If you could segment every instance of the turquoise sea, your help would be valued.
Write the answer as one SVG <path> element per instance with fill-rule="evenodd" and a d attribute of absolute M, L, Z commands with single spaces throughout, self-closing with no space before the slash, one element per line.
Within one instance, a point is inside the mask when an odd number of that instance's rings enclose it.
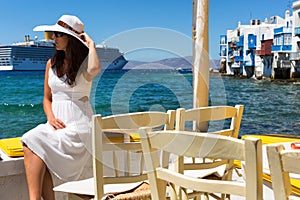
<path fill-rule="evenodd" d="M 289 82 L 274 82 L 261 80 L 245 79 L 223 76 L 217 76 L 215 75 L 210 77 L 210 105 L 228 105 L 243 104 L 245 107 L 240 132 L 240 136 L 246 134 L 258 134 L 279 133 L 300 135 L 300 84 Z M 175 109 L 179 107 L 192 108 L 192 74 L 188 73 L 182 74 L 176 71 L 148 70 L 131 70 L 127 71 L 107 71 L 99 75 L 94 82 L 91 98 L 91 102 L 96 113 L 102 114 L 104 116 L 115 114 L 131 112 L 152 110 L 165 111 L 171 109 Z M 44 123 L 46 119 L 44 115 L 42 103 L 43 95 L 43 86 L 44 72 L 0 72 L 0 139 L 11 137 L 21 136 L 26 132 L 40 123 Z"/>

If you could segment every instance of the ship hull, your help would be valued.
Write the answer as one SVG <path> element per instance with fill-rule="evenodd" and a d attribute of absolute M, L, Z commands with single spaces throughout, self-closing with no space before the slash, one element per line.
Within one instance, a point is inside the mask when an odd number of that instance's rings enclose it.
<path fill-rule="evenodd" d="M 0 71 L 41 71 L 45 70 L 46 62 L 54 55 L 55 51 L 55 47 L 39 46 L 19 46 L 9 45 L 7 46 L 0 46 Z M 102 66 L 102 70 L 121 70 L 125 65 L 128 61 L 124 57 L 119 51 L 119 50 L 115 48 L 101 47 L 97 47 L 96 49 Z"/>

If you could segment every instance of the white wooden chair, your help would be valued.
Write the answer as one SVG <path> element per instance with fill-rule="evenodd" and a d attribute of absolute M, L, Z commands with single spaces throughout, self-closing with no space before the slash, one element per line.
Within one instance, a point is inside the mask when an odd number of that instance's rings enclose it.
<path fill-rule="evenodd" d="M 167 198 L 166 185 L 169 185 L 168 189 L 180 186 L 181 192 L 177 194 L 176 189 L 169 191 L 168 196 L 172 199 L 187 199 L 191 197 L 187 194 L 189 190 L 207 193 L 224 193 L 245 196 L 247 200 L 262 200 L 262 147 L 261 140 L 256 138 L 248 138 L 244 140 L 223 136 L 213 135 L 205 133 L 190 132 L 184 131 L 157 131 L 151 132 L 151 130 L 145 128 L 141 128 L 140 133 L 143 150 L 150 187 L 152 200 L 162 200 Z M 157 151 L 167 152 L 167 154 L 173 154 L 178 156 L 191 157 L 205 157 L 227 159 L 233 159 L 245 161 L 245 172 L 246 178 L 245 182 L 239 182 L 231 180 L 212 180 L 189 176 L 178 172 L 170 167 L 161 166 Z"/>
<path fill-rule="evenodd" d="M 226 136 L 237 138 L 239 131 L 243 113 L 244 107 L 243 105 L 238 105 L 234 106 L 212 106 L 189 109 L 180 108 L 176 110 L 176 123 L 175 130 L 181 131 L 185 130 L 201 132 Z M 181 173 L 185 170 L 198 170 L 202 177 L 204 177 L 216 179 L 231 180 L 232 176 L 232 171 L 234 167 L 234 160 L 222 160 L 218 158 L 217 159 L 205 158 L 198 159 L 192 158 L 187 159 L 187 158 L 180 157 L 176 159 L 176 170 Z M 222 194 L 221 197 L 214 194 L 207 194 L 217 199 L 224 199 L 230 195 Z M 207 129 L 200 131 L 196 126 L 206 123 L 205 125 Z"/>
<path fill-rule="evenodd" d="M 142 156 L 142 150 L 140 141 L 139 141 L 138 129 L 144 126 L 166 130 L 174 128 L 175 111 L 168 111 L 167 113 L 161 112 L 141 112 L 115 115 L 101 118 L 101 115 L 95 115 L 92 120 L 93 152 L 93 178 L 65 183 L 54 188 L 54 191 L 67 192 L 70 199 L 101 199 L 108 195 L 118 192 L 126 191 L 140 185 L 143 181 L 147 180 L 147 176 L 144 172 L 144 160 Z M 136 133 L 138 137 L 135 141 L 131 141 L 130 133 Z"/>
<path fill-rule="evenodd" d="M 268 161 L 271 175 L 272 182 L 272 186 L 274 194 L 275 200 L 299 199 L 300 197 L 293 196 L 292 191 L 291 179 L 290 173 L 297 174 L 299 178 L 300 172 L 300 166 L 299 168 L 300 160 L 300 150 L 285 150 L 283 145 L 277 144 L 271 144 L 266 146 L 267 152 Z"/>

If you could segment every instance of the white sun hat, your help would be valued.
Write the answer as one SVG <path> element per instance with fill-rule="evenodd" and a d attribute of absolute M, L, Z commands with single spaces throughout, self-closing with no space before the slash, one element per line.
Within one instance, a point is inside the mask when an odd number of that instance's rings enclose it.
<path fill-rule="evenodd" d="M 86 47 L 87 45 L 84 40 L 83 41 L 79 35 L 79 34 L 84 33 L 84 25 L 82 21 L 77 17 L 72 15 L 62 15 L 58 20 L 56 24 L 52 25 L 43 25 L 37 26 L 33 28 L 33 31 L 48 31 L 50 32 L 55 31 L 64 33 L 70 35 L 81 41 Z"/>

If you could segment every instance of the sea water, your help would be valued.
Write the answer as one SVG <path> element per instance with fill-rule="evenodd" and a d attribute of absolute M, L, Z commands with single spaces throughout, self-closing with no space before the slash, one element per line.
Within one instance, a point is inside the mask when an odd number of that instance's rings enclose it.
<path fill-rule="evenodd" d="M 127 71 L 106 71 L 95 78 L 92 89 L 90 100 L 95 113 L 105 116 L 116 114 L 141 111 L 165 111 L 181 107 L 188 108 L 193 108 L 193 94 L 192 73 L 186 73 L 182 74 L 176 71 L 166 70 L 129 70 Z M 252 134 L 261 134 L 278 133 L 300 135 L 300 119 L 299 115 L 300 109 L 300 103 L 299 99 L 300 85 L 292 82 L 274 82 L 262 80 L 244 79 L 215 75 L 210 77 L 210 84 L 209 105 L 231 105 L 242 104 L 245 106 L 239 135 Z M 42 106 L 43 96 L 44 72 L 0 72 L 0 139 L 5 138 L 21 136 L 27 131 L 46 121 Z"/>

